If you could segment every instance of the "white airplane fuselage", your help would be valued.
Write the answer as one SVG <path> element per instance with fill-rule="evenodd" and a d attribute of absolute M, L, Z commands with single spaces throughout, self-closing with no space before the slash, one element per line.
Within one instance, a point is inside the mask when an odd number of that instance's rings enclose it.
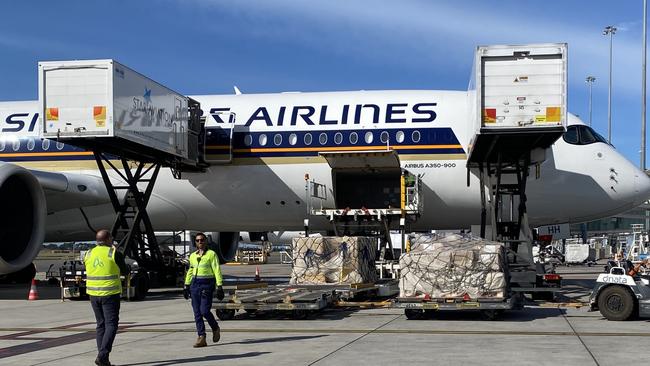
<path fill-rule="evenodd" d="M 332 169 L 318 152 L 339 151 L 395 150 L 399 155 L 401 168 L 422 176 L 424 205 L 420 218 L 411 226 L 411 230 L 450 229 L 464 228 L 480 223 L 481 202 L 478 176 L 470 174 L 468 187 L 466 165 L 469 142 L 475 132 L 466 91 L 361 91 L 355 92 L 260 94 L 191 97 L 200 102 L 206 119 L 208 158 L 225 160 L 213 163 L 204 172 L 183 174 L 181 179 L 174 179 L 167 168 L 161 171 L 147 210 L 156 230 L 255 231 L 278 230 L 301 230 L 307 214 L 306 177 L 328 187 L 328 198 L 323 205 L 334 208 Z M 609 145 L 603 142 L 569 143 L 561 138 L 546 152 L 546 161 L 531 169 L 527 189 L 527 207 L 531 225 L 587 221 L 619 213 L 640 205 L 650 196 L 650 179 Z M 0 159 L 30 168 L 100 176 L 90 155 L 80 155 L 76 161 L 73 152 L 62 161 L 55 156 L 45 156 L 47 149 L 39 150 L 46 160 L 26 159 L 30 152 L 20 146 L 18 150 L 23 156 L 11 150 L 16 139 L 22 142 L 34 139 L 37 146 L 42 144 L 30 123 L 37 112 L 37 102 L 0 103 L 0 121 L 4 129 Z M 108 204 L 84 207 L 87 223 L 79 209 L 60 211 L 47 216 L 46 241 L 71 240 L 89 236 L 90 228 L 109 227 L 113 222 L 113 208 Z M 228 149 L 216 135 L 233 132 L 232 161 L 225 162 Z M 331 225 L 325 220 L 311 219 L 311 229 L 327 230 Z M 579 118 L 569 115 L 569 125 L 583 125 Z M 234 124 L 229 118 L 228 112 L 234 114 Z"/>

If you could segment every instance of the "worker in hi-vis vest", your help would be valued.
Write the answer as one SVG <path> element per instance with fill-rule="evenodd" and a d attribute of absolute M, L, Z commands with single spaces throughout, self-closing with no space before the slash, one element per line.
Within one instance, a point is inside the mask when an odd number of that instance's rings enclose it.
<path fill-rule="evenodd" d="M 222 288 L 222 277 L 220 269 L 218 256 L 214 251 L 207 248 L 207 236 L 201 232 L 195 235 L 195 243 L 198 251 L 191 253 L 189 260 L 190 266 L 185 279 L 184 296 L 187 300 L 190 296 L 198 335 L 198 338 L 193 347 L 204 347 L 207 345 L 206 340 L 206 332 L 203 318 L 206 319 L 212 330 L 213 342 L 216 343 L 220 340 L 220 328 L 214 316 L 211 311 L 213 296 L 216 286 L 216 298 L 221 301 L 224 297 L 224 292 Z"/>
<path fill-rule="evenodd" d="M 99 366 L 110 366 L 109 356 L 118 328 L 119 319 L 120 301 L 122 290 L 120 275 L 128 275 L 128 269 L 125 263 L 123 254 L 114 248 L 112 237 L 108 230 L 102 229 L 96 233 L 97 246 L 87 252 L 84 258 L 86 273 L 86 291 L 90 298 L 91 305 L 96 319 L 96 339 L 98 355 L 94 363 Z"/>

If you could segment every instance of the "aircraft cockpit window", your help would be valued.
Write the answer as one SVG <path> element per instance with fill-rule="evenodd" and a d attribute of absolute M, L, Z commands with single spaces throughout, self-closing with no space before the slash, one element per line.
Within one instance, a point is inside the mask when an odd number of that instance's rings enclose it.
<path fill-rule="evenodd" d="M 334 140 L 335 144 L 340 145 L 342 143 L 343 139 L 343 135 L 339 132 L 337 132 L 334 137 Z"/>
<path fill-rule="evenodd" d="M 358 134 L 356 132 L 352 132 L 349 136 L 349 140 L 352 145 L 357 144 L 358 140 Z"/>
<path fill-rule="evenodd" d="M 43 151 L 47 151 L 49 149 L 50 145 L 50 140 L 48 139 L 43 139 L 42 142 L 42 149 Z"/>
<path fill-rule="evenodd" d="M 420 132 L 416 130 L 417 131 L 413 131 L 412 136 L 412 140 L 414 143 L 418 143 L 419 142 L 421 137 Z"/>
<path fill-rule="evenodd" d="M 265 146 L 267 142 L 267 138 L 266 134 L 261 134 L 259 137 L 258 141 L 260 146 Z"/>
<path fill-rule="evenodd" d="M 289 144 L 293 146 L 294 145 L 297 143 L 297 135 L 295 133 L 291 133 L 289 137 Z"/>
<path fill-rule="evenodd" d="M 592 129 L 591 127 L 582 125 L 574 125 L 572 126 L 568 126 L 566 131 L 563 137 L 564 141 L 570 144 L 581 145 L 586 145 L 598 142 L 600 142 L 608 144 L 607 140 Z"/>
<path fill-rule="evenodd" d="M 282 135 L 280 134 L 276 134 L 274 137 L 274 144 L 277 146 L 281 145 L 282 141 Z"/>
<path fill-rule="evenodd" d="M 307 145 L 311 145 L 312 141 L 312 135 L 310 133 L 306 133 L 304 137 L 304 144 Z"/>
<path fill-rule="evenodd" d="M 244 137 L 244 145 L 247 146 L 251 146 L 253 141 L 253 139 L 252 135 L 248 134 Z"/>
<path fill-rule="evenodd" d="M 404 142 L 405 136 L 403 131 L 398 131 L 396 134 L 396 140 L 399 144 L 400 143 Z"/>
<path fill-rule="evenodd" d="M 319 136 L 319 142 L 321 145 L 325 145 L 327 142 L 328 138 L 326 133 L 321 133 Z"/>
<path fill-rule="evenodd" d="M 387 131 L 383 131 L 380 136 L 380 141 L 385 144 L 388 143 L 389 137 L 389 133 Z"/>
<path fill-rule="evenodd" d="M 0 151 L 4 151 L 6 146 L 5 140 L 4 139 L 0 139 Z"/>
<path fill-rule="evenodd" d="M 27 143 L 27 148 L 30 152 L 31 151 L 33 150 L 35 146 L 35 142 L 33 138 L 30 138 Z"/>
<path fill-rule="evenodd" d="M 13 143 L 13 147 L 12 145 L 13 151 L 18 151 L 20 148 L 20 144 L 21 146 L 20 140 L 15 140 Z"/>
<path fill-rule="evenodd" d="M 365 141 L 367 144 L 371 144 L 373 141 L 374 137 L 372 132 L 368 131 L 365 135 Z"/>

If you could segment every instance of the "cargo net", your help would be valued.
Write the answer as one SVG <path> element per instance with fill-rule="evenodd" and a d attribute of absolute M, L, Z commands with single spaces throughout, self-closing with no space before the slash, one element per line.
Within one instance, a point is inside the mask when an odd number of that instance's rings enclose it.
<path fill-rule="evenodd" d="M 468 235 L 450 234 L 427 234 L 414 237 L 411 243 L 411 251 L 402 255 L 400 259 L 400 297 L 423 297 L 440 298 L 463 297 L 467 294 L 471 299 L 482 298 L 495 298 L 504 297 L 506 289 L 506 280 L 504 268 L 505 249 L 503 244 Z"/>
<path fill-rule="evenodd" d="M 376 238 L 368 237 L 318 237 L 294 238 L 292 243 L 293 255 L 293 265 L 290 284 L 340 284 L 371 283 L 376 281 L 375 259 L 377 244 Z"/>

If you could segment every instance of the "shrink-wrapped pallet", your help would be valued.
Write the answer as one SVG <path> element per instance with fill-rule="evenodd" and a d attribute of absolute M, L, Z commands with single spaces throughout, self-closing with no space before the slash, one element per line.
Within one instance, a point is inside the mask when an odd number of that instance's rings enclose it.
<path fill-rule="evenodd" d="M 505 260 L 505 249 L 502 243 L 493 242 L 469 235 L 448 234 L 444 235 L 418 235 L 411 244 L 411 251 L 400 256 L 400 297 L 419 297 L 428 296 L 434 298 L 462 297 L 467 295 L 471 298 L 504 297 L 506 289 Z"/>
<path fill-rule="evenodd" d="M 344 237 L 318 237 L 294 238 L 292 243 L 293 255 L 293 265 L 290 284 L 325 284 L 334 283 L 338 284 L 369 283 L 376 281 L 375 257 L 377 245 L 376 239 L 369 237 Z"/>

